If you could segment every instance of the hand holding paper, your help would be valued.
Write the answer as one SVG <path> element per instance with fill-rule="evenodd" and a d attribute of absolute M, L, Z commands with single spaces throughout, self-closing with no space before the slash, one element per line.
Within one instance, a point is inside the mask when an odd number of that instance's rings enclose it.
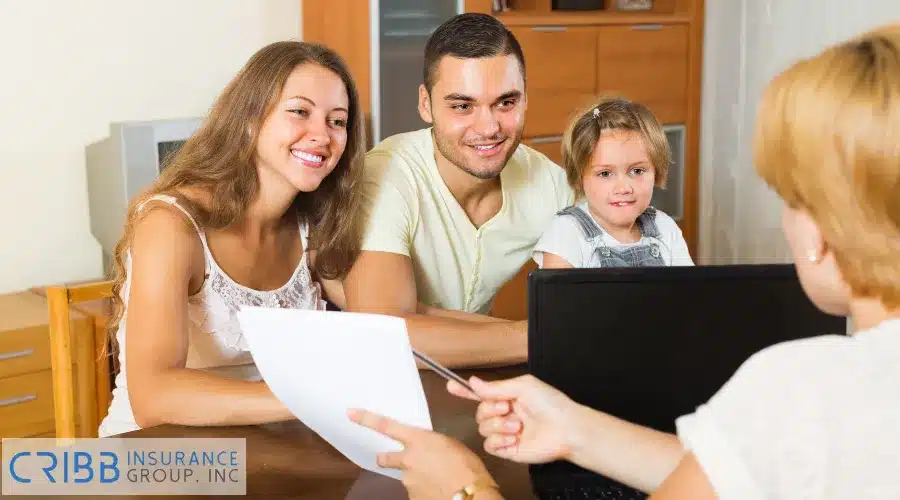
<path fill-rule="evenodd" d="M 350 408 L 363 408 L 405 424 L 431 430 L 432 424 L 420 377 L 411 350 L 404 320 L 396 317 L 355 313 L 243 307 L 237 315 L 258 369 L 271 390 L 300 420 L 361 468 L 400 479 L 400 471 L 378 467 L 376 460 L 378 453 L 401 450 L 401 445 L 393 440 L 351 421 L 346 414 Z"/>

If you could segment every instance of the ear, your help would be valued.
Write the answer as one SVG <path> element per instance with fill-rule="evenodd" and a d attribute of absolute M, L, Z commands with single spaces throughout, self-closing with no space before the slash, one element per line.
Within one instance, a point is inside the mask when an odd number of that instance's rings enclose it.
<path fill-rule="evenodd" d="M 420 84 L 419 88 L 418 105 L 418 109 L 420 116 L 426 123 L 431 124 L 433 123 L 433 117 L 431 107 L 430 96 L 424 84 Z"/>
<path fill-rule="evenodd" d="M 805 210 L 797 210 L 795 212 L 798 241 L 810 262 L 814 263 L 818 263 L 822 261 L 828 252 L 828 248 L 818 224 Z"/>

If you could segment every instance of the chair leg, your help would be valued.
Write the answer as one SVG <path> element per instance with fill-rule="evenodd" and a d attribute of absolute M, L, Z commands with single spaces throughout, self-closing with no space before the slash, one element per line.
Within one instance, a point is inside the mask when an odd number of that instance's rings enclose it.
<path fill-rule="evenodd" d="M 69 326 L 69 307 L 67 290 L 63 287 L 48 287 L 47 296 L 50 318 L 51 365 L 52 369 L 56 433 L 57 438 L 75 438 L 75 431 L 74 386 L 71 347 L 71 336 Z"/>
<path fill-rule="evenodd" d="M 94 344 L 94 322 L 88 318 L 83 321 L 79 321 L 74 324 L 75 333 L 72 337 L 74 345 L 75 363 L 74 369 L 77 383 L 75 394 L 77 430 L 80 437 L 97 437 L 97 432 L 99 425 L 97 418 L 96 383 L 96 362 L 97 354 Z"/>

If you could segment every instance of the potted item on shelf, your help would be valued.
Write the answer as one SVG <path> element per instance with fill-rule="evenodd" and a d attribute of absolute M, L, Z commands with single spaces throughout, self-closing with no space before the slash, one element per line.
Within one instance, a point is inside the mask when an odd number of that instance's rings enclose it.
<path fill-rule="evenodd" d="M 616 0 L 617 4 L 617 9 L 621 11 L 643 11 L 651 9 L 653 5 L 653 0 Z"/>

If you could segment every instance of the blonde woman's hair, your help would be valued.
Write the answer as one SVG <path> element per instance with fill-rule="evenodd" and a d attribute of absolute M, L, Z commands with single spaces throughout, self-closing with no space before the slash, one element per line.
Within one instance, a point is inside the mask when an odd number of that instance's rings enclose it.
<path fill-rule="evenodd" d="M 824 238 L 853 294 L 858 297 L 879 299 L 888 307 L 900 307 L 900 24 L 875 30 L 829 48 L 816 56 L 796 63 L 774 79 L 766 90 L 760 103 L 755 134 L 755 163 L 759 175 L 792 207 L 804 210 L 817 222 Z"/>
<path fill-rule="evenodd" d="M 646 106 L 618 97 L 605 97 L 597 102 L 578 111 L 567 127 L 563 140 L 562 152 L 563 166 L 566 172 L 568 182 L 578 198 L 584 196 L 583 179 L 585 173 L 590 167 L 590 158 L 603 132 L 612 131 L 629 131 L 638 133 L 644 142 L 650 162 L 654 170 L 656 187 L 665 187 L 671 158 L 671 154 L 664 130 L 655 117 Z"/>

